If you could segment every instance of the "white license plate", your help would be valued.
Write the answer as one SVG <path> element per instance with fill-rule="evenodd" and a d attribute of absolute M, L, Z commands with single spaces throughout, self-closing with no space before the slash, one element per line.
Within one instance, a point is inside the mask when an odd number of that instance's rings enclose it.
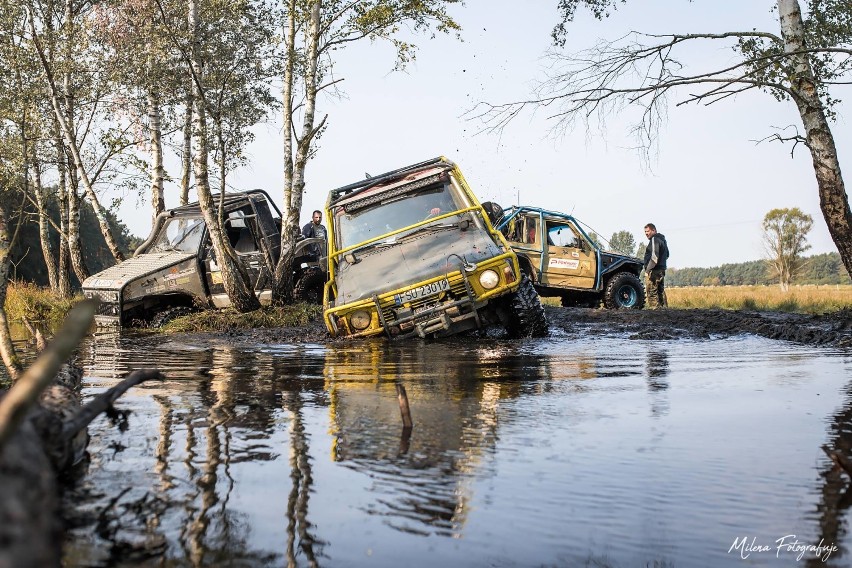
<path fill-rule="evenodd" d="M 395 299 L 397 303 L 404 303 L 413 301 L 439 294 L 450 289 L 448 279 L 444 279 L 439 281 L 428 284 L 412 289 L 400 294 L 396 295 Z"/>

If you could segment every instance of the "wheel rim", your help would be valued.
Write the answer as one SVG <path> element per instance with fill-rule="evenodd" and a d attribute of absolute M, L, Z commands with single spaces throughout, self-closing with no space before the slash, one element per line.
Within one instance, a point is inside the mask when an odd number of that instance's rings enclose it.
<path fill-rule="evenodd" d="M 624 285 L 618 288 L 616 296 L 618 302 L 620 306 L 628 308 L 635 306 L 638 299 L 637 291 L 631 285 Z"/>

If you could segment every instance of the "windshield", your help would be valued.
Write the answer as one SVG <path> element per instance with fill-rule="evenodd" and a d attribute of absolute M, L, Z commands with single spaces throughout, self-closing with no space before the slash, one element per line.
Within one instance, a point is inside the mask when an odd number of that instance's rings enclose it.
<path fill-rule="evenodd" d="M 387 202 L 381 202 L 367 208 L 352 210 L 357 202 L 348 205 L 350 212 L 346 212 L 342 206 L 336 209 L 335 230 L 338 250 L 344 249 L 398 229 L 423 222 L 440 215 L 446 214 L 466 207 L 461 199 L 448 184 L 426 188 Z"/>
<path fill-rule="evenodd" d="M 151 252 L 179 251 L 191 253 L 198 252 L 205 225 L 202 218 L 182 217 L 167 219 L 160 230 L 156 239 L 149 250 Z"/>

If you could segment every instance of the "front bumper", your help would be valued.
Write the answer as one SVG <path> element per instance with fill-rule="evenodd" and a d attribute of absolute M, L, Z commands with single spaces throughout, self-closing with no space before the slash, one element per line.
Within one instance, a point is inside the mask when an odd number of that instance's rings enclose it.
<path fill-rule="evenodd" d="M 95 323 L 100 326 L 110 326 L 121 325 L 122 322 L 121 317 L 122 312 L 120 300 L 121 294 L 120 290 L 90 289 L 84 289 L 83 293 L 86 298 L 94 299 L 98 299 L 98 306 L 95 315 Z"/>
<path fill-rule="evenodd" d="M 326 310 L 325 317 L 327 327 L 333 336 L 368 337 L 383 334 L 390 338 L 412 335 L 423 337 L 452 335 L 464 331 L 483 327 L 489 322 L 483 310 L 493 299 L 516 290 L 519 283 L 512 261 L 499 256 L 472 273 L 459 271 L 411 286 L 406 289 L 418 287 L 446 278 L 450 289 L 438 295 L 407 302 L 400 301 L 404 290 L 396 290 L 354 303 Z M 502 274 L 500 282 L 494 289 L 485 290 L 475 282 L 478 274 L 489 269 Z M 370 325 L 362 330 L 355 329 L 350 322 L 350 316 L 359 310 L 370 314 Z M 508 267 L 511 277 L 505 276 L 504 267 Z"/>

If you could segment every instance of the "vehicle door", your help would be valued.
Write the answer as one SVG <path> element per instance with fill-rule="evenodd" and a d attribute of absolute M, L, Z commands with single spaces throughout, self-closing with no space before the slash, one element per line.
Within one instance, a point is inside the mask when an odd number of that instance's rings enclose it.
<path fill-rule="evenodd" d="M 207 287 L 211 304 L 215 307 L 222 308 L 230 306 L 230 300 L 225 291 L 223 282 L 222 273 L 220 265 L 208 233 L 206 233 L 204 245 L 202 251 L 201 261 L 204 268 L 204 277 Z"/>
<path fill-rule="evenodd" d="M 510 221 L 504 231 L 507 240 L 514 251 L 518 254 L 527 258 L 536 274 L 540 273 L 542 265 L 542 246 L 541 217 L 538 212 L 520 213 Z"/>
<path fill-rule="evenodd" d="M 265 287 L 269 287 L 270 283 L 263 252 L 260 248 L 258 235 L 260 234 L 256 218 L 254 215 L 242 210 L 230 211 L 226 224 L 227 235 L 241 263 L 249 275 L 250 285 L 257 293 Z"/>
<path fill-rule="evenodd" d="M 544 218 L 544 237 L 546 241 L 542 279 L 543 284 L 556 287 L 587 289 L 594 289 L 596 282 L 596 251 L 592 244 L 588 242 L 580 230 L 570 220 L 550 218 Z"/>

